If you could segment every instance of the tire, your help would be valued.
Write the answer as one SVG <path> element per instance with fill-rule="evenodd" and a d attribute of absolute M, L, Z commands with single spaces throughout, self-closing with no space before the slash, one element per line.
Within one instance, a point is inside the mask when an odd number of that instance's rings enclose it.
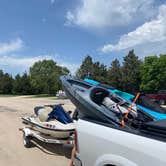
<path fill-rule="evenodd" d="M 76 108 L 75 110 L 72 117 L 73 120 L 78 120 L 78 110 Z"/>
<path fill-rule="evenodd" d="M 25 136 L 25 132 L 23 135 L 23 143 L 24 147 L 29 148 L 33 147 L 32 146 L 32 144 L 31 139 L 33 139 L 29 136 Z"/>
<path fill-rule="evenodd" d="M 164 99 L 160 99 L 159 102 L 160 105 L 164 105 L 165 104 L 165 100 Z"/>

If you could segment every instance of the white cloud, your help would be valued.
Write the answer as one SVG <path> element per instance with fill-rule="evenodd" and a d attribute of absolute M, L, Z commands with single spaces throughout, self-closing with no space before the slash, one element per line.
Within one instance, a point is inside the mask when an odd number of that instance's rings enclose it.
<path fill-rule="evenodd" d="M 22 49 L 24 45 L 23 46 L 23 42 L 20 38 L 16 38 L 18 39 L 12 40 L 9 42 L 4 43 L 0 43 L 0 55 L 4 54 L 8 54 L 12 52 L 18 51 Z"/>
<path fill-rule="evenodd" d="M 29 57 L 23 57 L 17 56 L 10 55 L 6 56 L 1 56 L 0 61 L 0 66 L 3 67 L 9 67 L 13 69 L 13 70 L 17 69 L 18 71 L 18 68 L 20 73 L 26 71 L 28 71 L 31 66 L 36 62 L 40 60 L 49 60 L 51 59 L 55 61 L 58 65 L 66 67 L 70 70 L 73 75 L 79 67 L 79 65 L 77 64 L 70 63 L 63 61 L 57 57 L 55 56 L 57 55 L 44 55 Z"/>
<path fill-rule="evenodd" d="M 80 66 L 80 64 L 75 64 L 66 62 L 62 62 L 60 59 L 59 61 L 57 61 L 60 66 L 62 66 L 66 67 L 70 70 L 71 74 L 75 74 L 77 70 Z"/>
<path fill-rule="evenodd" d="M 62 61 L 59 55 L 55 54 L 49 54 L 32 56 L 23 56 L 25 55 L 20 56 L 19 53 L 23 48 L 24 47 L 24 43 L 22 39 L 18 38 L 14 39 L 16 40 L 11 40 L 10 42 L 0 43 L 0 68 L 6 69 L 9 70 L 9 69 L 14 71 L 24 72 L 26 70 L 28 71 L 31 66 L 37 61 L 46 59 L 47 60 L 51 59 L 55 61 L 59 65 L 66 67 L 70 70 L 73 75 L 79 66 L 78 64 L 75 64 L 64 61 L 64 60 Z M 17 51 L 18 53 L 18 54 L 16 53 Z M 9 72 L 11 72 L 10 70 Z"/>
<path fill-rule="evenodd" d="M 139 45 L 143 45 L 142 49 L 146 49 L 146 45 L 153 45 L 150 43 L 155 43 L 161 45 L 161 44 L 163 45 L 164 44 L 166 49 L 166 5 L 162 5 L 161 7 L 160 5 L 158 16 L 154 19 L 150 21 L 145 23 L 141 26 L 137 28 L 133 31 L 128 33 L 121 36 L 118 43 L 114 45 L 112 44 L 108 44 L 103 46 L 101 50 L 101 51 L 105 53 L 113 51 L 118 51 L 139 46 Z"/>
<path fill-rule="evenodd" d="M 144 58 L 146 56 L 157 55 L 161 54 L 165 54 L 166 52 L 166 39 L 165 41 L 161 41 L 156 43 L 157 42 L 149 43 L 145 44 L 147 45 L 142 45 L 136 46 L 134 49 L 137 56 L 138 54 L 140 58 Z"/>
<path fill-rule="evenodd" d="M 19 53 L 24 47 L 24 43 L 22 39 L 21 38 L 17 38 L 13 40 L 11 40 L 8 42 L 0 43 L 0 66 L 20 67 L 24 67 L 25 68 L 29 67 L 35 62 L 41 59 L 46 59 L 50 58 L 50 57 L 46 55 L 42 56 L 30 57 L 26 57 L 15 55 L 17 51 Z"/>
<path fill-rule="evenodd" d="M 44 56 L 29 57 L 22 57 L 8 56 L 4 56 L 0 58 L 0 65 L 2 65 L 14 67 L 22 67 L 27 68 L 31 66 L 36 62 L 40 60 L 49 59 L 51 59 L 51 57 L 47 55 L 42 55 Z"/>
<path fill-rule="evenodd" d="M 80 0 L 80 4 L 73 11 L 69 10 L 66 15 L 67 22 L 64 24 L 69 25 L 77 25 L 86 28 L 94 29 L 98 29 L 117 26 L 125 26 L 131 23 L 131 22 L 135 22 L 139 20 L 145 20 L 150 18 L 155 15 L 156 7 L 154 7 L 154 0 L 102 0 Z"/>

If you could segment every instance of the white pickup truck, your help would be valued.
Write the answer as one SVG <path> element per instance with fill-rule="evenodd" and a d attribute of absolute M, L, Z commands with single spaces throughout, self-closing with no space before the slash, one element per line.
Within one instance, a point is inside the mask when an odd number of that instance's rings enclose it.
<path fill-rule="evenodd" d="M 112 127 L 102 124 L 92 121 L 94 122 L 79 119 L 77 122 L 76 129 L 77 134 L 76 139 L 76 147 L 77 151 L 74 158 L 74 165 L 77 166 L 166 166 L 166 142 L 153 139 L 120 130 L 112 128 Z"/>

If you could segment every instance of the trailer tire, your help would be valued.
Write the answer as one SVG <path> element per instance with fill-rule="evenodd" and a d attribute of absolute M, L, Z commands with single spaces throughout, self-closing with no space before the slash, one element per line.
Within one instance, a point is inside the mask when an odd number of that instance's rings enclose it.
<path fill-rule="evenodd" d="M 23 134 L 23 143 L 24 147 L 29 148 L 33 147 L 32 146 L 31 138 L 32 139 L 30 136 L 26 136 L 24 132 Z"/>

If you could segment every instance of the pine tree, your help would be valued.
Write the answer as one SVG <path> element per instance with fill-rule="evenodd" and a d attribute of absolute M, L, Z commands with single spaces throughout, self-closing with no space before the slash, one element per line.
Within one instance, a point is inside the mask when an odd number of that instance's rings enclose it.
<path fill-rule="evenodd" d="M 26 73 L 24 73 L 21 77 L 18 73 L 16 76 L 14 82 L 13 90 L 15 94 L 27 95 L 28 94 L 33 94 L 32 88 L 29 75 Z"/>
<path fill-rule="evenodd" d="M 106 80 L 107 74 L 107 69 L 105 65 L 104 64 L 100 64 L 100 62 L 98 61 L 94 63 L 93 66 L 93 72 L 92 73 L 94 74 L 90 77 L 93 79 L 100 82 L 104 83 L 108 80 Z"/>
<path fill-rule="evenodd" d="M 0 71 L 0 93 L 3 94 L 8 94 L 12 93 L 13 84 L 13 80 L 12 75 L 11 77 L 8 73 L 4 73 L 1 69 Z"/>
<path fill-rule="evenodd" d="M 139 57 L 135 55 L 134 50 L 130 50 L 132 51 L 129 51 L 128 55 L 124 57 L 124 60 L 122 70 L 122 82 L 123 90 L 131 93 L 134 93 L 139 91 L 140 81 L 140 69 L 141 61 L 137 58 Z"/>
<path fill-rule="evenodd" d="M 82 78 L 82 79 L 86 77 L 90 77 L 93 76 L 93 64 L 92 57 L 88 55 L 89 56 L 86 56 L 77 72 L 76 75 L 78 78 Z"/>
<path fill-rule="evenodd" d="M 121 86 L 122 82 L 122 73 L 120 64 L 118 60 L 116 59 L 113 61 L 112 61 L 111 65 L 108 71 L 107 78 L 109 84 L 118 89 L 121 89 L 122 87 L 121 88 L 122 84 Z"/>

